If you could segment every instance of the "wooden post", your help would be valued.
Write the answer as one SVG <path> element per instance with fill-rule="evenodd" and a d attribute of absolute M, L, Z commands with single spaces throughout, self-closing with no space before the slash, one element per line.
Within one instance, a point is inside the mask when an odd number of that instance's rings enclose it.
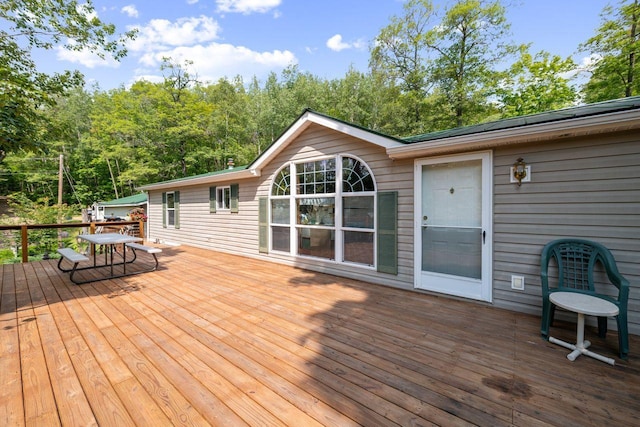
<path fill-rule="evenodd" d="M 143 242 L 145 239 L 145 233 L 144 226 L 144 222 L 143 220 L 139 220 L 139 237 L 143 239 Z"/>
<path fill-rule="evenodd" d="M 22 225 L 21 228 L 21 232 L 22 254 L 22 262 L 27 264 L 28 260 L 28 236 L 27 225 Z"/>

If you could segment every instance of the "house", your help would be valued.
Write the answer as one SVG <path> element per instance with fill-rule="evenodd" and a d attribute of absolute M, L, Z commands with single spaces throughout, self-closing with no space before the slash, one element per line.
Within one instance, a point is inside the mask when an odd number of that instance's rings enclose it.
<path fill-rule="evenodd" d="M 541 311 L 540 254 L 545 243 L 564 236 L 596 240 L 612 250 L 621 272 L 632 284 L 629 305 L 629 332 L 640 335 L 640 97 L 635 97 L 593 104 L 400 139 L 383 135 L 307 109 L 267 150 L 248 166 L 142 186 L 149 195 L 149 239 L 230 252 L 409 290 L 475 300 L 501 308 L 539 315 Z M 520 182 L 513 169 L 527 172 Z"/>
<path fill-rule="evenodd" d="M 114 218 L 125 219 L 129 214 L 132 209 L 141 208 L 147 211 L 147 194 L 143 192 L 141 193 L 104 202 L 96 202 L 93 207 L 93 214 L 95 215 L 91 220 L 98 221 L 102 221 Z"/>

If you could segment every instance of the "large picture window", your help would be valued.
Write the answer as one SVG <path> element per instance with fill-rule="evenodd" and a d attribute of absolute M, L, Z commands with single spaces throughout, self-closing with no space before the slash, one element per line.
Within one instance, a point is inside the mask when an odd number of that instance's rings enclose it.
<path fill-rule="evenodd" d="M 367 165 L 353 156 L 339 155 L 330 157 L 288 164 L 275 174 L 270 197 L 270 214 L 271 250 L 305 256 L 370 266 L 374 266 L 375 254 L 375 202 L 376 192 L 374 179 Z"/>

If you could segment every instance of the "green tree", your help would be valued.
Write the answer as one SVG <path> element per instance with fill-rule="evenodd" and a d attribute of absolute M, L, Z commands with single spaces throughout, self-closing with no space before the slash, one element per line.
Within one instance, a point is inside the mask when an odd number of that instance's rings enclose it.
<path fill-rule="evenodd" d="M 51 49 L 57 46 L 70 50 L 81 51 L 86 49 L 103 57 L 110 55 L 117 60 L 126 54 L 123 43 L 136 35 L 133 31 L 116 37 L 114 25 L 104 23 L 97 17 L 91 1 L 63 0 L 4 0 L 0 5 L 0 96 L 0 160 L 9 152 L 14 152 L 20 149 L 39 149 L 46 121 L 41 112 L 43 106 L 53 105 L 57 95 L 63 94 L 68 89 L 82 84 L 83 77 L 78 71 L 50 74 L 39 72 L 30 54 L 32 49 Z"/>
<path fill-rule="evenodd" d="M 427 112 L 423 101 L 433 86 L 428 75 L 428 68 L 431 51 L 427 37 L 428 28 L 435 16 L 434 8 L 431 0 L 408 0 L 403 7 L 405 13 L 401 16 L 391 16 L 390 24 L 383 28 L 375 39 L 370 54 L 370 60 L 369 64 L 371 71 L 385 86 L 398 88 L 403 99 L 397 106 L 404 106 L 405 110 L 401 114 L 408 118 L 406 133 L 420 128 L 420 124 Z"/>
<path fill-rule="evenodd" d="M 594 102 L 632 96 L 640 94 L 640 80 L 638 79 L 640 71 L 636 63 L 640 44 L 639 38 L 640 6 L 638 0 L 627 0 L 619 2 L 619 6 L 616 10 L 610 5 L 606 6 L 601 14 L 602 23 L 598 29 L 596 34 L 579 47 L 582 51 L 590 53 L 595 62 L 591 70 L 591 76 L 583 89 L 585 102 Z"/>
<path fill-rule="evenodd" d="M 487 100 L 495 93 L 498 73 L 494 66 L 514 52 L 515 47 L 504 42 L 509 32 L 510 26 L 506 20 L 505 9 L 499 1 L 469 0 L 461 0 L 446 10 L 441 23 L 429 31 L 426 37 L 429 45 L 437 54 L 430 71 L 434 82 L 447 102 L 439 105 L 450 105 L 452 117 L 449 126 L 462 126 L 479 122 L 491 112 L 491 106 Z"/>
<path fill-rule="evenodd" d="M 391 23 L 380 32 L 371 51 L 370 68 L 373 75 L 386 76 L 386 86 L 390 88 L 397 87 L 400 92 L 393 102 L 396 114 L 403 118 L 404 128 L 400 133 L 411 134 L 476 123 L 494 112 L 494 107 L 487 101 L 495 94 L 498 72 L 494 67 L 514 51 L 514 47 L 504 42 L 509 30 L 504 8 L 499 1 L 471 0 L 460 0 L 444 11 L 441 20 L 437 21 L 439 14 L 434 8 L 430 0 L 409 0 L 404 4 L 404 16 L 391 18 Z"/>
<path fill-rule="evenodd" d="M 521 46 L 520 51 L 520 59 L 515 62 L 505 74 L 505 78 L 501 82 L 498 92 L 498 98 L 502 105 L 502 117 L 508 117 L 525 115 L 567 107 L 573 105 L 577 99 L 577 91 L 570 83 L 569 75 L 576 72 L 576 66 L 571 58 L 563 59 L 557 55 L 552 56 L 549 52 L 542 51 L 532 56 L 528 50 L 528 46 Z"/>

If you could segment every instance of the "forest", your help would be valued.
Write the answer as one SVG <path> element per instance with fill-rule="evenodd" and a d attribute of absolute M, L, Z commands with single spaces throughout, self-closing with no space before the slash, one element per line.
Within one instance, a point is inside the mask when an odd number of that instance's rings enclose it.
<path fill-rule="evenodd" d="M 244 81 L 238 77 L 223 78 L 215 82 L 200 82 L 190 60 L 180 63 L 165 57 L 161 69 L 164 79 L 159 84 L 143 81 L 106 91 L 87 87 L 78 71 L 52 75 L 40 72 L 29 54 L 29 47 L 76 49 L 80 47 L 111 53 L 116 58 L 126 54 L 124 43 L 136 37 L 135 31 L 117 35 L 114 27 L 62 3 L 53 0 L 48 8 L 41 8 L 37 0 L 7 0 L 0 7 L 0 41 L 0 192 L 28 212 L 58 203 L 59 155 L 63 154 L 64 204 L 71 208 L 135 194 L 139 185 L 225 169 L 229 157 L 238 165 L 248 164 L 269 146 L 306 108 L 391 136 L 401 137 L 639 94 L 636 60 L 640 14 L 639 0 L 628 0 L 603 8 L 600 27 L 575 50 L 593 59 L 588 69 L 548 51 L 531 52 L 529 44 L 508 44 L 510 27 L 502 1 L 460 0 L 443 10 L 435 10 L 430 0 L 406 0 L 402 15 L 392 17 L 370 43 L 368 70 L 351 69 L 341 78 L 328 80 L 300 70 L 294 63 L 279 74 L 271 73 L 265 81 Z M 75 45 L 64 45 L 65 38 L 73 36 Z M 26 18 L 24 8 L 39 19 Z"/>

